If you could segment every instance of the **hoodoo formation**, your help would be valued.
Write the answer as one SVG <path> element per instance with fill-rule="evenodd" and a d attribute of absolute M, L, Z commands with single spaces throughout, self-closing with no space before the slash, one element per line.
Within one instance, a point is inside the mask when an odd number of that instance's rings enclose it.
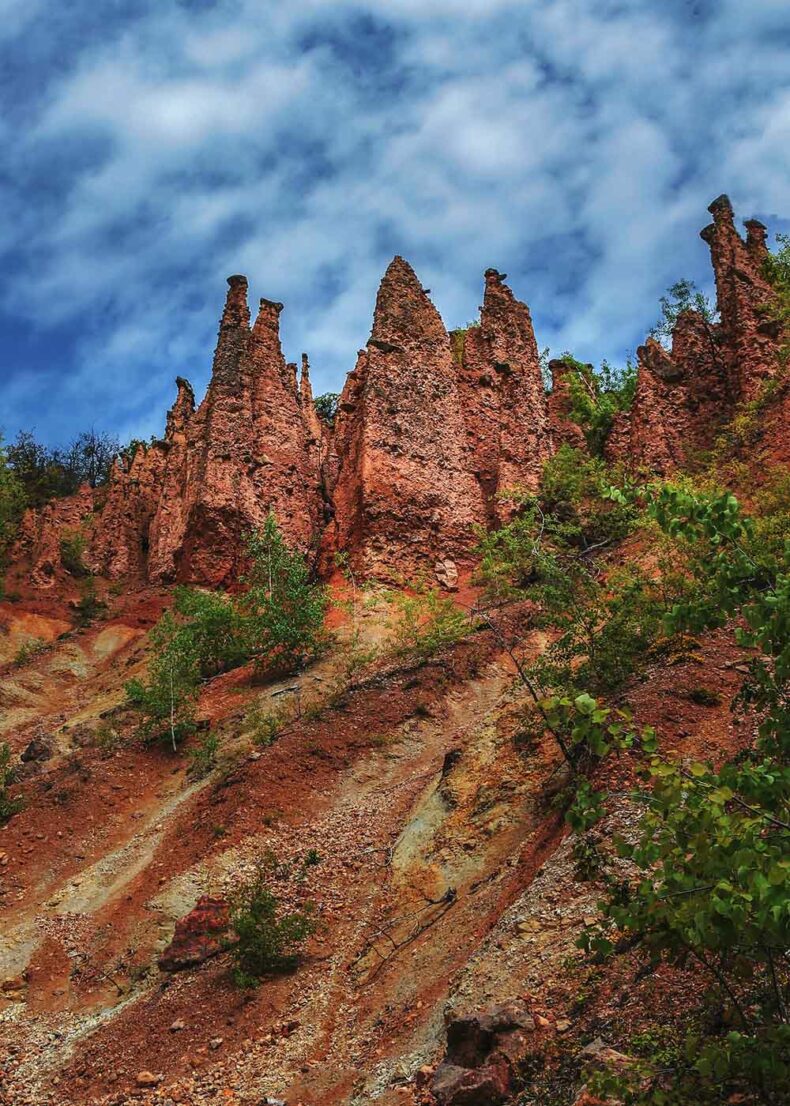
<path fill-rule="evenodd" d="M 341 550 L 361 573 L 392 579 L 433 572 L 436 565 L 463 565 L 474 541 L 474 526 L 507 520 L 509 488 L 535 489 L 543 463 L 561 443 L 583 444 L 582 432 L 568 418 L 567 364 L 551 362 L 553 389 L 546 394 L 529 309 L 515 297 L 499 271 L 487 269 L 479 323 L 450 335 L 417 276 L 404 258 L 393 258 L 378 290 L 372 332 L 344 386 L 334 427 L 317 418 L 305 356 L 300 381 L 283 356 L 279 335 L 280 304 L 263 298 L 252 327 L 245 276 L 231 276 L 208 389 L 196 410 L 191 386 L 181 378 L 163 437 L 114 467 L 105 502 L 93 522 L 85 562 L 108 578 L 227 585 L 242 571 L 243 536 L 274 510 L 287 539 L 326 571 Z M 765 227 L 751 219 L 744 240 L 736 230 L 730 201 L 722 195 L 709 206 L 714 221 L 700 233 L 710 247 L 717 291 L 718 322 L 687 310 L 677 319 L 670 351 L 651 338 L 639 350 L 636 394 L 631 411 L 615 416 L 606 456 L 663 475 L 712 445 L 720 428 L 776 369 L 779 325 L 766 310 L 773 292 L 764 277 Z M 93 494 L 87 490 L 25 516 L 14 557 L 29 563 L 29 580 L 38 587 L 52 587 L 60 569 L 58 534 L 90 511 Z M 779 429 L 768 445 L 778 459 L 787 448 Z"/>

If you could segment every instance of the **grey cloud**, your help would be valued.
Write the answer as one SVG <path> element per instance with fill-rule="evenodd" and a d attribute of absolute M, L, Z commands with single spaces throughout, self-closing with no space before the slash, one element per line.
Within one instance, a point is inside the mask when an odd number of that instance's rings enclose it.
<path fill-rule="evenodd" d="M 43 94 L 31 109 L 32 123 L 8 142 L 7 123 L 0 131 L 9 152 L 9 176 L 0 182 L 0 249 L 22 269 L 0 284 L 0 303 L 27 326 L 74 325 L 78 351 L 52 390 L 51 426 L 62 417 L 64 395 L 76 421 L 87 393 L 124 433 L 158 430 L 176 371 L 204 386 L 227 272 L 247 271 L 253 292 L 285 300 L 284 336 L 289 356 L 311 352 L 316 386 L 338 388 L 368 330 L 376 285 L 391 252 L 409 255 L 451 326 L 473 317 L 480 299 L 482 269 L 492 264 L 507 270 L 517 292 L 531 304 L 541 343 L 594 358 L 621 358 L 650 324 L 662 289 L 683 274 L 709 282 L 705 250 L 697 238 L 708 200 L 725 188 L 744 214 L 787 212 L 790 93 L 780 32 L 783 4 L 770 0 L 728 0 L 693 21 L 685 4 L 567 0 L 308 0 L 295 6 L 224 0 L 202 11 L 171 2 L 141 4 L 138 18 L 95 30 L 63 67 L 42 72 Z M 47 34 L 47 20 L 11 0 L 0 0 L 6 34 Z M 38 382 L 18 376 L 2 389 L 6 407 L 22 422 Z M 362 19 L 380 32 L 378 53 L 360 36 Z M 31 164 L 45 188 L 32 203 L 27 186 Z"/>

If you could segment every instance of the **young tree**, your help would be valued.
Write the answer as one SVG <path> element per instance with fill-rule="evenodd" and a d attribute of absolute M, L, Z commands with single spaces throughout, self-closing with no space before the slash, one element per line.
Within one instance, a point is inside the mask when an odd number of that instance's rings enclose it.
<path fill-rule="evenodd" d="M 686 311 L 693 310 L 700 314 L 709 327 L 715 321 L 716 312 L 708 297 L 698 289 L 693 281 L 682 279 L 667 289 L 666 294 L 660 298 L 661 318 L 650 331 L 650 336 L 668 348 L 671 344 L 673 331 L 680 315 Z"/>
<path fill-rule="evenodd" d="M 247 651 L 255 660 L 257 668 L 293 670 L 318 653 L 324 644 L 323 626 L 328 600 L 325 588 L 311 581 L 309 569 L 303 555 L 288 548 L 279 529 L 274 512 L 270 512 L 261 529 L 250 535 L 246 544 L 251 566 L 245 579 L 248 589 L 238 601 Z"/>
<path fill-rule="evenodd" d="M 264 860 L 259 865 L 255 876 L 236 890 L 230 901 L 230 920 L 237 939 L 232 948 L 235 981 L 241 987 L 254 987 L 266 973 L 287 971 L 296 965 L 300 946 L 316 929 L 310 906 L 300 911 L 282 912 L 278 900 L 268 886 L 274 864 L 272 860 Z"/>
<path fill-rule="evenodd" d="M 211 677 L 244 663 L 248 658 L 247 647 L 245 642 L 243 621 L 236 603 L 228 596 L 222 593 L 179 586 L 174 591 L 174 610 L 181 618 L 178 634 L 185 651 L 192 652 L 201 678 Z"/>
<path fill-rule="evenodd" d="M 567 374 L 571 403 L 569 414 L 571 418 L 583 431 L 590 453 L 599 458 L 602 454 L 616 414 L 630 410 L 636 390 L 637 372 L 635 364 L 628 360 L 625 368 L 618 369 L 604 360 L 597 371 L 590 365 L 579 362 L 568 353 L 562 357 L 570 370 Z"/>
<path fill-rule="evenodd" d="M 92 428 L 77 435 L 62 456 L 64 466 L 74 490 L 84 483 L 95 489 L 108 481 L 113 461 L 120 451 L 120 443 L 115 436 Z"/>
<path fill-rule="evenodd" d="M 149 667 L 147 683 L 134 679 L 126 684 L 127 700 L 144 715 L 143 733 L 153 739 L 169 735 L 173 750 L 177 750 L 178 742 L 194 728 L 194 710 L 199 691 L 200 676 L 198 658 L 191 642 L 170 612 L 166 612 L 151 632 L 152 657 Z"/>

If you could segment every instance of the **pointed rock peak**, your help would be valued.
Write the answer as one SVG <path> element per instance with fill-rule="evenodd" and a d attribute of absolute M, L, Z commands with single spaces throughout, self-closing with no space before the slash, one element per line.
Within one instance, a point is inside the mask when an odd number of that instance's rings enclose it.
<path fill-rule="evenodd" d="M 480 319 L 481 329 L 490 344 L 490 350 L 494 361 L 514 371 L 530 368 L 533 374 L 539 374 L 537 346 L 529 310 L 526 304 L 518 300 L 505 282 L 507 275 L 489 267 L 485 273 L 485 289 Z"/>
<path fill-rule="evenodd" d="M 404 258 L 396 256 L 388 266 L 378 291 L 371 340 L 373 344 L 385 349 L 389 346 L 399 348 L 404 345 L 426 340 L 433 341 L 447 340 L 447 333 L 442 320 L 412 268 Z"/>
<path fill-rule="evenodd" d="M 313 397 L 311 383 L 309 373 L 309 362 L 307 353 L 302 353 L 301 360 L 300 394 L 305 402 L 312 402 Z"/>
<path fill-rule="evenodd" d="M 395 255 L 386 270 L 383 279 L 384 281 L 389 280 L 410 282 L 421 289 L 422 287 L 416 274 L 413 268 L 407 260 L 400 255 Z"/>
<path fill-rule="evenodd" d="M 262 297 L 259 302 L 259 311 L 253 329 L 253 333 L 260 336 L 261 331 L 268 330 L 279 336 L 279 317 L 283 309 L 283 304 L 279 302 L 270 300 Z"/>
<path fill-rule="evenodd" d="M 307 354 L 303 353 L 301 357 L 301 374 L 299 386 L 299 403 L 312 440 L 317 442 L 321 437 L 321 422 L 316 411 L 309 374 L 309 363 Z"/>
<path fill-rule="evenodd" d="M 284 304 L 261 297 L 257 316 L 252 332 L 250 351 L 252 361 L 257 375 L 261 381 L 273 379 L 273 374 L 278 375 L 286 388 L 296 394 L 296 365 L 285 363 L 280 342 L 279 325 L 280 314 Z"/>
<path fill-rule="evenodd" d="M 283 305 L 275 300 L 261 300 L 258 308 L 258 316 L 252 330 L 252 335 L 260 342 L 268 343 L 273 337 L 280 344 L 280 314 Z"/>
<path fill-rule="evenodd" d="M 714 222 L 701 230 L 699 235 L 707 244 L 713 245 L 719 232 L 731 232 L 736 235 L 732 205 L 727 195 L 722 194 L 709 205 L 708 209 L 713 216 Z"/>
<path fill-rule="evenodd" d="M 657 340 L 652 337 L 648 337 L 644 345 L 637 347 L 637 358 L 640 364 L 648 370 L 655 376 L 667 382 L 673 382 L 681 378 L 683 374 L 682 368 L 676 365 L 671 356 Z"/>
<path fill-rule="evenodd" d="M 189 381 L 185 377 L 176 376 L 177 396 L 174 406 L 185 407 L 190 407 L 193 411 L 195 403 L 194 391 Z"/>
<path fill-rule="evenodd" d="M 484 302 L 484 308 L 498 302 L 507 301 L 511 303 L 517 302 L 511 289 L 505 282 L 507 274 L 501 273 L 495 269 L 489 267 L 484 274 L 485 281 Z"/>
<path fill-rule="evenodd" d="M 247 300 L 247 289 L 248 285 L 247 278 L 242 275 L 234 275 L 227 278 L 229 288 L 221 323 L 221 327 L 249 327 L 250 315 Z"/>
<path fill-rule="evenodd" d="M 177 396 L 167 415 L 165 439 L 170 440 L 177 433 L 183 430 L 195 411 L 195 396 L 191 385 L 184 377 L 176 376 Z"/>
<path fill-rule="evenodd" d="M 484 276 L 487 287 L 492 286 L 502 286 L 507 277 L 507 274 L 501 273 L 497 270 L 493 268 L 489 268 L 485 270 Z"/>
<path fill-rule="evenodd" d="M 767 238 L 767 228 L 763 223 L 755 219 L 745 220 L 744 226 L 747 232 L 747 247 L 756 260 L 761 262 L 768 255 Z"/>

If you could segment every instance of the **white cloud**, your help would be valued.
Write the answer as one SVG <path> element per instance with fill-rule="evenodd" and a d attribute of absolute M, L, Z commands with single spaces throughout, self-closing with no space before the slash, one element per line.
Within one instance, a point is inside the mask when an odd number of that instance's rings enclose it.
<path fill-rule="evenodd" d="M 788 163 L 790 104 L 779 0 L 727 1 L 695 20 L 685 4 L 576 0 L 315 0 L 264 7 L 253 0 L 220 0 L 212 6 L 142 3 L 134 19 L 113 4 L 112 17 L 70 32 L 69 14 L 0 0 L 6 33 L 27 44 L 36 77 L 20 101 L 6 88 L 10 112 L 0 116 L 8 167 L 0 183 L 0 253 L 11 259 L 0 278 L 0 307 L 32 330 L 56 323 L 74 332 L 77 347 L 54 382 L 40 422 L 79 421 L 95 403 L 124 432 L 156 430 L 176 371 L 204 387 L 227 272 L 247 271 L 252 292 L 285 300 L 284 335 L 288 356 L 310 351 L 316 387 L 337 389 L 368 332 L 377 282 L 392 252 L 410 256 L 450 325 L 464 322 L 477 312 L 483 267 L 506 269 L 516 292 L 531 304 L 542 344 L 575 348 L 585 357 L 621 357 L 651 324 L 659 292 L 682 274 L 709 281 L 705 249 L 697 237 L 709 199 L 726 188 L 745 215 L 790 211 Z M 3 393 L 11 424 L 29 421 L 35 384 L 16 375 Z M 56 61 L 59 35 L 70 43 L 67 64 Z"/>

